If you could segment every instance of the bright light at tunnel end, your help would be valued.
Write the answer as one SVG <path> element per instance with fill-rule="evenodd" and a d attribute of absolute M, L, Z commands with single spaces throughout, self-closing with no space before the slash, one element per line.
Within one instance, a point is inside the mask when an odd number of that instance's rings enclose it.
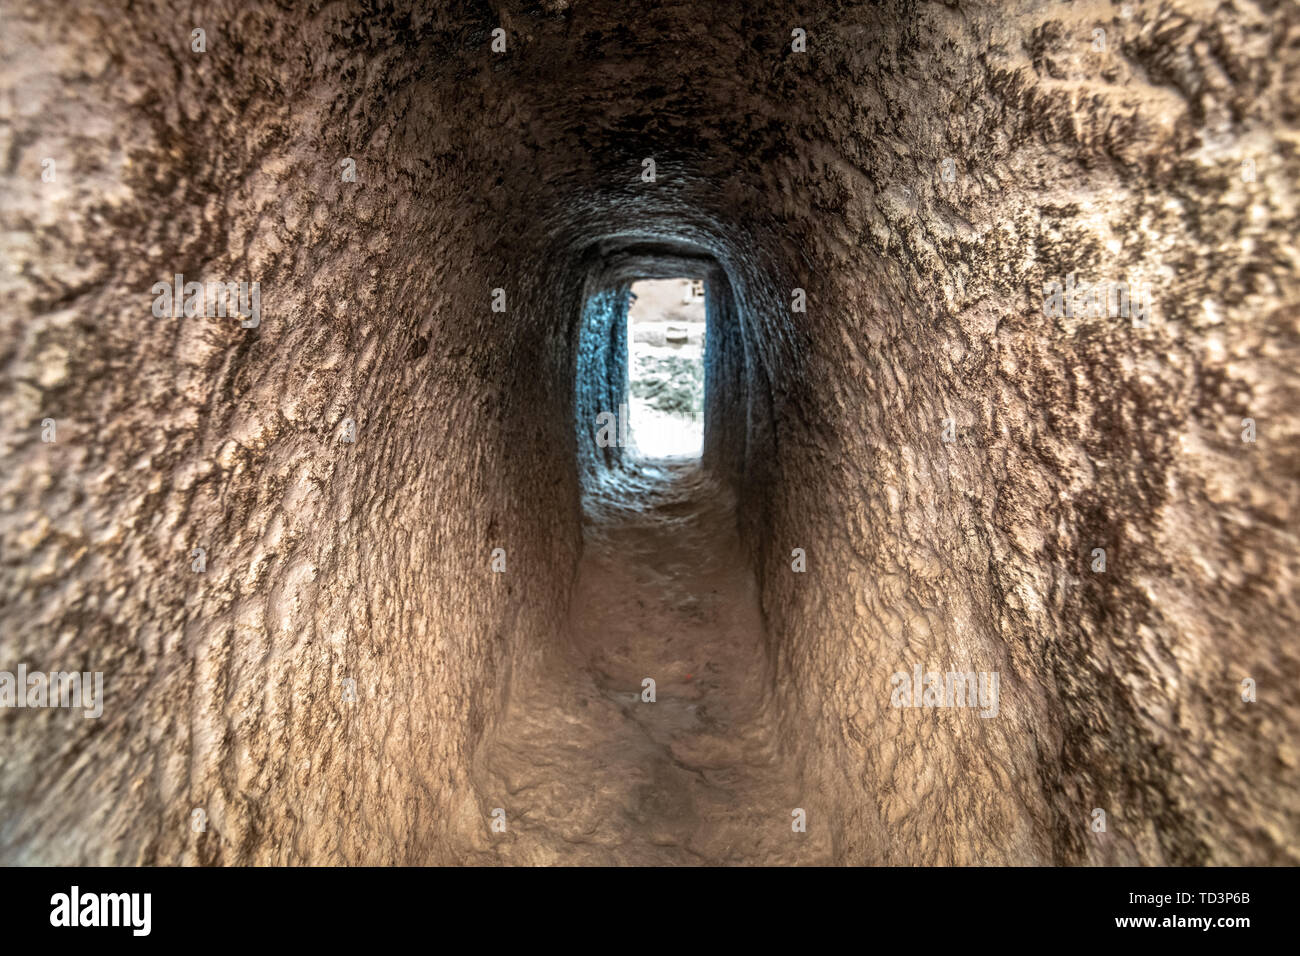
<path fill-rule="evenodd" d="M 629 383 L 628 439 L 631 450 L 636 457 L 651 459 L 699 459 L 703 448 L 703 357 L 706 328 L 704 280 L 680 279 L 642 280 L 632 285 L 629 298 L 627 339 Z"/>

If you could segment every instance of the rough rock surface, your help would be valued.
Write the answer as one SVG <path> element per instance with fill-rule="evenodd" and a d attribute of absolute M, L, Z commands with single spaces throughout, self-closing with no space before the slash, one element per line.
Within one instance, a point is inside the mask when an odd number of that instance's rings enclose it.
<path fill-rule="evenodd" d="M 561 1 L 454 4 L 212 2 L 199 17 L 171 3 L 1 3 L 0 36 L 0 666 L 105 672 L 104 717 L 51 708 L 0 712 L 0 861 L 82 863 L 433 863 L 558 860 L 574 831 L 600 834 L 590 859 L 893 863 L 1298 863 L 1300 431 L 1300 15 L 1294 2 L 988 2 L 773 5 Z M 555 754 L 611 727 L 559 722 L 529 692 L 586 686 L 601 657 L 573 624 L 600 599 L 582 589 L 609 538 L 582 515 L 621 456 L 594 446 L 589 422 L 627 387 L 624 291 L 636 277 L 706 277 L 709 303 L 704 470 L 681 501 L 703 522 L 737 514 L 733 562 L 735 594 L 756 574 L 757 655 L 717 684 L 740 812 L 714 829 L 716 791 L 691 791 L 701 756 L 692 727 L 660 727 L 637 767 L 646 791 L 608 789 L 587 808 L 630 807 L 622 820 L 568 817 L 567 788 L 509 791 L 530 758 L 511 754 L 531 727 Z M 916 668 L 1000 673 L 1000 713 L 891 706 L 891 675 Z M 182 272 L 187 280 L 261 283 L 261 325 L 221 317 L 154 318 L 152 285 Z M 1045 316 L 1043 286 L 1068 277 L 1151 288 L 1149 327 L 1108 315 Z M 787 846 L 733 829 L 765 827 L 769 808 Z M 791 806 L 809 809 L 807 834 L 789 832 Z M 671 679 L 654 706 L 684 707 Z M 667 760 L 676 732 L 696 760 Z M 493 832 L 494 807 L 517 825 Z"/>

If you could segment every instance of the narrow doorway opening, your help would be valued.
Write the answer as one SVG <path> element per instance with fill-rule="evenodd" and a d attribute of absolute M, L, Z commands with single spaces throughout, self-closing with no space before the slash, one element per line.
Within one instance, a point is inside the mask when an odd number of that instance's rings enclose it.
<path fill-rule="evenodd" d="M 635 454 L 643 458 L 701 458 L 703 446 L 704 414 L 704 356 L 706 327 L 705 284 L 703 279 L 675 278 L 636 281 L 631 286 L 627 322 L 629 394 L 628 401 L 628 440 Z"/>

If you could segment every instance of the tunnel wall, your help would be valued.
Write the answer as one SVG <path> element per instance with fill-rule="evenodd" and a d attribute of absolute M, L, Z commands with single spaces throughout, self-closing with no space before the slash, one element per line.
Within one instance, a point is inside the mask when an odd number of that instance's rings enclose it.
<path fill-rule="evenodd" d="M 630 283 L 623 281 L 610 286 L 596 285 L 597 280 L 585 283 L 589 292 L 582 314 L 576 363 L 576 422 L 579 466 L 586 482 L 596 481 L 603 470 L 620 467 L 624 462 L 624 448 L 618 444 L 602 444 L 600 439 L 605 432 L 600 424 L 604 413 L 620 414 L 621 406 L 627 405 L 629 384 L 627 319 Z M 613 435 L 616 439 L 627 426 L 620 422 L 615 425 Z"/>
<path fill-rule="evenodd" d="M 725 479 L 739 492 L 747 464 L 748 418 L 751 401 L 746 336 L 730 282 L 724 270 L 719 267 L 710 272 L 706 285 L 706 316 L 704 440 L 701 461 L 706 470 Z"/>
<path fill-rule="evenodd" d="M 558 264 L 537 261 L 538 236 L 500 234 L 501 212 L 536 217 L 500 184 L 518 158 L 479 132 L 507 122 L 505 103 L 483 102 L 475 124 L 461 123 L 465 76 L 492 65 L 478 51 L 494 21 L 407 9 L 338 5 L 290 16 L 273 4 L 219 3 L 197 15 L 160 4 L 79 13 L 63 4 L 4 5 L 5 126 L 3 392 L 3 589 L 0 618 L 5 665 L 104 672 L 103 718 L 60 710 L 10 711 L 1 722 L 0 859 L 28 863 L 448 863 L 488 837 L 487 818 L 500 796 L 474 791 L 471 754 L 516 678 L 561 624 L 579 543 L 569 334 L 550 311 Z M 189 279 L 260 282 L 260 326 L 219 318 L 153 318 L 151 286 L 180 272 Z M 190 50 L 190 26 L 206 26 L 206 53 Z M 42 158 L 57 158 L 55 182 L 41 182 Z M 492 289 L 505 289 L 507 312 L 491 312 Z M 492 572 L 492 549 L 505 549 L 507 572 Z M 44 418 L 57 421 L 56 442 L 41 442 Z M 356 160 L 356 182 L 342 181 L 344 158 Z M 206 550 L 206 571 L 193 571 L 193 548 Z M 355 443 L 343 441 L 345 418 L 356 422 Z"/>
<path fill-rule="evenodd" d="M 1286 780 L 1294 774 L 1296 569 L 1296 459 L 1296 9 L 1288 4 L 901 5 L 823 30 L 795 88 L 822 106 L 794 114 L 793 148 L 764 167 L 758 189 L 781 198 L 797 282 L 809 291 L 801 361 L 773 361 L 780 375 L 776 467 L 755 536 L 789 737 L 807 741 L 808 778 L 829 789 L 825 808 L 840 860 L 900 863 L 1295 863 L 1298 801 Z M 1000 672 L 1001 708 L 994 720 L 960 709 L 894 707 L 892 677 L 915 669 Z M 1153 296 L 1149 329 L 1112 315 L 1045 316 L 1045 285 L 1073 274 L 1093 282 L 1148 283 Z M 807 574 L 791 572 L 792 546 L 809 549 Z M 1247 416 L 1262 428 L 1257 443 L 1241 441 Z M 1271 691 L 1244 702 L 1243 678 Z M 1105 572 L 1093 571 L 1094 548 L 1107 553 Z M 1269 172 L 1243 178 L 1244 159 Z"/>

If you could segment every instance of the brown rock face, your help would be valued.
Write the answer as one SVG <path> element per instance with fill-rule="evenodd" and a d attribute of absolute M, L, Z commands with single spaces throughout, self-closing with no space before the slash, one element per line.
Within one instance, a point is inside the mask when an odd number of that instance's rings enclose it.
<path fill-rule="evenodd" d="M 565 863 L 1218 864 L 1299 862 L 1300 606 L 1300 11 L 1293 2 L 737 4 L 592 2 L 213 4 L 209 5 L 4 3 L 0 17 L 0 704 L 0 862 L 118 864 Z M 687 276 L 708 283 L 703 463 L 647 464 L 597 441 L 596 418 L 626 400 L 626 290 L 635 279 Z M 18 703 L 17 668 L 103 675 L 102 712 Z"/>

